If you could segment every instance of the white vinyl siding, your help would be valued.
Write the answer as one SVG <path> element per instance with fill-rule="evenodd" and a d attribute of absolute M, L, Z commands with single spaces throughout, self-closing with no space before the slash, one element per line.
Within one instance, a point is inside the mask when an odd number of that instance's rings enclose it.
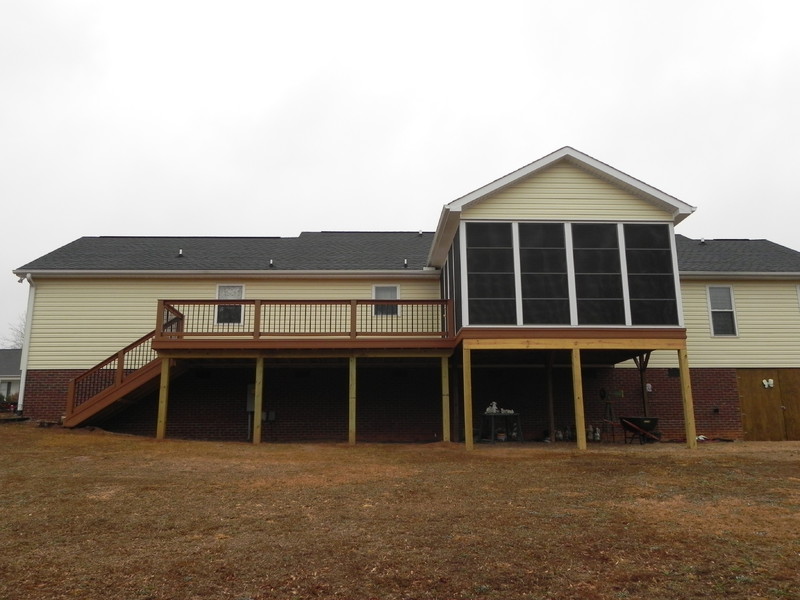
<path fill-rule="evenodd" d="M 727 367 L 732 368 L 791 368 L 800 366 L 800 315 L 796 282 L 759 280 L 737 281 L 726 280 L 710 281 L 682 280 L 681 287 L 685 323 L 687 330 L 687 345 L 690 367 L 695 368 Z M 707 291 L 708 286 L 731 286 L 734 296 L 737 327 L 737 336 L 712 336 Z M 654 352 L 649 366 L 653 368 L 678 366 L 672 352 Z"/>
<path fill-rule="evenodd" d="M 462 219 L 576 221 L 583 220 L 606 221 L 656 221 L 673 222 L 671 211 L 663 210 L 636 196 L 571 164 L 562 162 L 534 174 L 526 179 L 496 193 L 462 212 Z"/>
<path fill-rule="evenodd" d="M 218 278 L 212 280 L 140 279 L 121 280 L 81 279 L 48 280 L 41 278 L 37 282 L 28 364 L 28 369 L 87 369 L 156 328 L 157 299 L 216 299 L 217 285 L 225 283 Z M 405 280 L 400 284 L 388 279 L 379 281 L 366 279 L 309 279 L 232 281 L 233 285 L 246 285 L 247 298 L 296 300 L 371 299 L 374 285 L 402 285 L 404 299 L 440 299 L 439 284 L 437 279 Z"/>

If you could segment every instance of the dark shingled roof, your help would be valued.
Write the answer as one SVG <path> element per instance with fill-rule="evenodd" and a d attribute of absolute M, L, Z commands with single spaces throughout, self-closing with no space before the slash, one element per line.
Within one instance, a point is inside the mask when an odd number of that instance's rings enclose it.
<path fill-rule="evenodd" d="M 306 232 L 295 238 L 245 237 L 83 237 L 21 267 L 15 272 L 73 270 L 106 271 L 245 271 L 270 270 L 269 261 L 273 261 L 273 271 L 367 271 L 404 270 L 404 260 L 408 260 L 407 271 L 423 270 L 434 235 L 428 232 Z M 680 272 L 773 273 L 800 273 L 800 252 L 765 240 L 695 240 L 677 234 L 676 239 Z"/>
<path fill-rule="evenodd" d="M 271 259 L 275 270 L 324 270 L 404 270 L 404 259 L 408 261 L 407 270 L 423 270 L 434 234 L 430 232 L 305 232 L 295 238 L 259 237 L 83 237 L 35 260 L 19 268 L 17 272 L 44 270 L 155 271 L 209 270 L 214 271 L 268 270 Z"/>
<path fill-rule="evenodd" d="M 22 350 L 20 349 L 0 349 L 0 377 L 8 378 L 9 377 L 20 377 L 21 375 L 20 363 Z"/>
<path fill-rule="evenodd" d="M 744 239 L 712 239 L 700 240 L 692 239 L 677 234 L 676 239 L 679 267 L 680 273 L 697 272 L 762 273 L 800 273 L 800 252 L 788 248 L 763 239 L 752 240 Z"/>

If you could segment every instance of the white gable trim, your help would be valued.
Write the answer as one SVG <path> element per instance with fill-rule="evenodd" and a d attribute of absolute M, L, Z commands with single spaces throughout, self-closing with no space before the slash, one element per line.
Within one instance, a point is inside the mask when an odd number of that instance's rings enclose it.
<path fill-rule="evenodd" d="M 567 146 L 554 152 L 445 205 L 442 211 L 432 244 L 428 259 L 428 264 L 435 267 L 440 267 L 446 259 L 447 249 L 457 228 L 461 211 L 482 201 L 505 187 L 510 186 L 559 161 L 565 160 L 649 202 L 672 215 L 673 225 L 677 224 L 694 212 L 696 208 L 571 147 Z"/>
<path fill-rule="evenodd" d="M 460 211 L 478 202 L 500 190 L 521 180 L 563 159 L 586 169 L 596 175 L 629 190 L 673 214 L 676 224 L 694 212 L 695 208 L 688 204 L 587 155 L 567 146 L 486 185 L 446 205 L 450 211 Z"/>

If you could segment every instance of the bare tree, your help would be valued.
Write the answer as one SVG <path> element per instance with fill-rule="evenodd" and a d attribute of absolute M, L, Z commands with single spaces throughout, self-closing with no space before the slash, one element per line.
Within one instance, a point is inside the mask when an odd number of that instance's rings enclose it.
<path fill-rule="evenodd" d="M 8 328 L 8 334 L 1 339 L 2 347 L 9 349 L 22 348 L 25 337 L 26 315 L 21 313 L 15 323 L 9 323 Z"/>

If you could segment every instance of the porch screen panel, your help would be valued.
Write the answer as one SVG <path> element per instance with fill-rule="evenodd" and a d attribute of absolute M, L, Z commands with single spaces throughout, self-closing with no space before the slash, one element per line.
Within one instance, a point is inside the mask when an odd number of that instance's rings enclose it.
<path fill-rule="evenodd" d="M 678 313 L 669 226 L 664 224 L 625 224 L 624 229 L 632 325 L 678 325 Z"/>
<path fill-rule="evenodd" d="M 456 233 L 451 251 L 451 259 L 449 262 L 452 266 L 452 280 L 451 291 L 454 302 L 455 320 L 456 331 L 460 330 L 463 324 L 462 313 L 462 307 L 461 286 L 463 273 L 460 250 L 461 245 L 460 234 Z"/>
<path fill-rule="evenodd" d="M 617 225 L 602 223 L 573 223 L 572 228 L 573 251 L 578 319 L 579 325 L 625 325 L 625 304 L 621 271 Z"/>
<path fill-rule="evenodd" d="M 516 309 L 514 259 L 512 228 L 511 223 L 467 223 L 466 249 L 467 257 L 467 279 L 469 318 L 470 324 L 485 325 L 516 325 Z"/>
<path fill-rule="evenodd" d="M 560 223 L 519 223 L 519 236 L 523 324 L 570 325 L 569 289 L 564 224 Z"/>

